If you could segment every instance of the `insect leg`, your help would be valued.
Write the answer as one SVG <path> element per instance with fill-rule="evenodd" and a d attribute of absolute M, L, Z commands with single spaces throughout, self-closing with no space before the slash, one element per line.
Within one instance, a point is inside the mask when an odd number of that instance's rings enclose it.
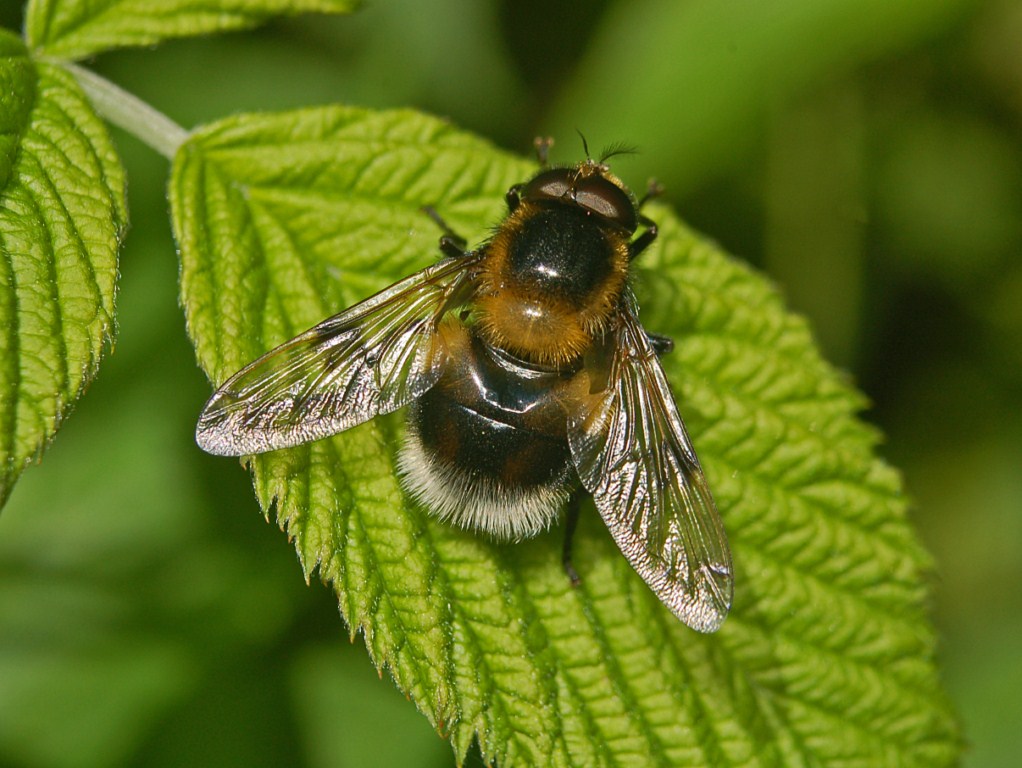
<path fill-rule="evenodd" d="M 455 232 L 432 206 L 424 206 L 420 209 L 433 220 L 441 229 L 444 233 L 439 240 L 439 247 L 444 254 L 451 257 L 457 257 L 466 255 L 467 251 L 467 240 Z"/>
<path fill-rule="evenodd" d="M 516 184 L 509 189 L 505 196 L 505 198 L 508 208 L 508 213 L 513 213 L 518 207 L 521 201 L 521 191 L 524 185 Z"/>
<path fill-rule="evenodd" d="M 648 201 L 663 194 L 665 189 L 661 183 L 654 179 L 650 179 L 648 183 L 646 192 L 639 201 L 637 206 L 640 210 Z"/>
<path fill-rule="evenodd" d="M 553 138 L 549 137 L 536 137 L 533 143 L 537 159 L 541 165 L 545 168 L 549 166 L 548 156 L 550 147 L 554 144 Z"/>
<path fill-rule="evenodd" d="M 656 224 L 649 218 L 640 214 L 637 221 L 646 228 L 645 232 L 629 244 L 629 258 L 633 259 L 648 247 L 656 238 L 658 233 Z M 639 211 L 646 202 L 662 194 L 664 190 L 663 186 L 655 180 L 651 179 L 648 184 L 646 193 L 639 201 L 637 208 Z"/>
<path fill-rule="evenodd" d="M 580 513 L 580 491 L 576 491 L 570 497 L 567 503 L 565 526 L 565 535 L 562 553 L 562 564 L 565 572 L 571 582 L 572 586 L 578 586 L 582 581 L 573 565 L 572 558 L 572 544 Z"/>
<path fill-rule="evenodd" d="M 549 163 L 548 155 L 550 147 L 554 144 L 553 138 L 538 136 L 534 138 L 533 145 L 537 160 L 543 168 L 549 168 Z M 521 191 L 527 185 L 523 184 L 515 184 L 506 193 L 505 198 L 508 208 L 508 213 L 513 213 L 518 207 L 521 201 Z"/>
<path fill-rule="evenodd" d="M 638 220 L 640 224 L 646 228 L 642 234 L 629 244 L 629 259 L 632 260 L 648 247 L 656 239 L 658 232 L 656 224 L 651 219 L 639 214 Z"/>
<path fill-rule="evenodd" d="M 647 337 L 657 356 L 661 357 L 665 354 L 670 353 L 674 348 L 674 340 L 670 337 L 664 335 L 651 333 L 647 332 Z"/>

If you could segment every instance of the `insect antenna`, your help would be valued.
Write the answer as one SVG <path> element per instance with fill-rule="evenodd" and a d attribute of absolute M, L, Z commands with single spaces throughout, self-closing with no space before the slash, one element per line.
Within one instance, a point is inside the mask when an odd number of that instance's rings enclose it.
<path fill-rule="evenodd" d="M 585 136 L 580 129 L 576 128 L 576 131 L 580 137 L 582 142 L 585 155 L 587 160 L 591 160 L 591 156 L 587 140 Z"/>
<path fill-rule="evenodd" d="M 602 151 L 599 161 L 602 165 L 607 160 L 615 156 L 637 154 L 638 150 L 635 146 L 625 144 L 621 142 L 614 142 Z"/>

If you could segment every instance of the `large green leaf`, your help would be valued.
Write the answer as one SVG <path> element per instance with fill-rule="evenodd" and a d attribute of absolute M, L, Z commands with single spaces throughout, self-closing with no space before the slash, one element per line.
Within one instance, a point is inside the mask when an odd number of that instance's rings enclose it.
<path fill-rule="evenodd" d="M 574 558 L 584 582 L 573 590 L 561 569 L 559 529 L 522 544 L 502 546 L 437 522 L 403 495 L 394 472 L 401 420 L 389 416 L 316 444 L 248 459 L 260 505 L 289 531 L 305 571 L 332 583 L 353 634 L 361 631 L 371 654 L 462 755 L 474 737 L 500 765 L 949 765 L 959 752 L 956 727 L 935 676 L 932 632 L 925 617 L 927 557 L 911 534 L 897 474 L 873 456 L 876 435 L 853 417 L 864 401 L 818 355 L 803 321 L 788 314 L 770 284 L 684 228 L 668 209 L 650 209 L 662 230 L 637 279 L 646 325 L 679 343 L 666 366 L 730 533 L 737 576 L 734 611 L 718 634 L 703 637 L 682 626 L 654 597 L 621 557 L 591 506 L 584 507 Z M 503 191 L 535 169 L 439 121 L 411 113 L 334 108 L 228 119 L 196 133 L 177 156 L 171 186 L 174 224 L 182 253 L 182 296 L 200 363 L 216 383 L 271 346 L 436 258 L 437 229 L 418 209 L 432 203 L 455 229 L 477 242 L 503 214 Z"/>
<path fill-rule="evenodd" d="M 359 4 L 359 0 L 30 0 L 26 14 L 26 39 L 35 52 L 59 59 L 80 59 L 110 49 L 154 44 L 164 39 L 199 35 L 255 27 L 274 16 L 310 13 L 347 13 Z"/>
<path fill-rule="evenodd" d="M 0 30 L 0 452 L 0 504 L 6 499 L 14 482 L 27 463 L 37 457 L 95 373 L 101 351 L 112 332 L 117 250 L 126 225 L 123 172 L 105 129 L 91 109 L 71 75 L 56 67 L 30 61 L 20 41 Z"/>

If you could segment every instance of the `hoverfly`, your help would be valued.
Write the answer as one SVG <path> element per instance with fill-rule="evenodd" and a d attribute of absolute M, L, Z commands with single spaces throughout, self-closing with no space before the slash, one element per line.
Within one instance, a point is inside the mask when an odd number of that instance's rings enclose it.
<path fill-rule="evenodd" d="M 569 167 L 547 167 L 541 145 L 542 171 L 506 192 L 507 216 L 484 243 L 473 251 L 434 214 L 444 230 L 441 260 L 330 318 L 255 360 L 228 380 L 211 396 L 199 419 L 195 439 L 204 450 L 217 455 L 244 455 L 281 449 L 329 436 L 408 405 L 406 438 L 398 459 L 404 488 L 436 516 L 505 540 L 523 540 L 544 530 L 569 506 L 564 566 L 575 579 L 568 555 L 580 494 L 589 493 L 620 550 L 661 601 L 692 629 L 715 632 L 731 608 L 733 589 L 731 556 L 723 526 L 657 356 L 671 348 L 671 340 L 645 332 L 628 281 L 631 264 L 657 237 L 656 225 L 640 212 L 641 204 L 600 158 Z"/>

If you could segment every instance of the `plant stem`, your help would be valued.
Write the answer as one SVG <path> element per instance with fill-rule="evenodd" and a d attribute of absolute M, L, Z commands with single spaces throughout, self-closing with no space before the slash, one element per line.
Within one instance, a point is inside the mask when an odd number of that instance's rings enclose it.
<path fill-rule="evenodd" d="M 91 71 L 69 62 L 60 63 L 74 75 L 99 114 L 111 123 L 121 128 L 172 161 L 178 147 L 188 138 L 188 132 L 166 116 L 132 94 Z"/>

